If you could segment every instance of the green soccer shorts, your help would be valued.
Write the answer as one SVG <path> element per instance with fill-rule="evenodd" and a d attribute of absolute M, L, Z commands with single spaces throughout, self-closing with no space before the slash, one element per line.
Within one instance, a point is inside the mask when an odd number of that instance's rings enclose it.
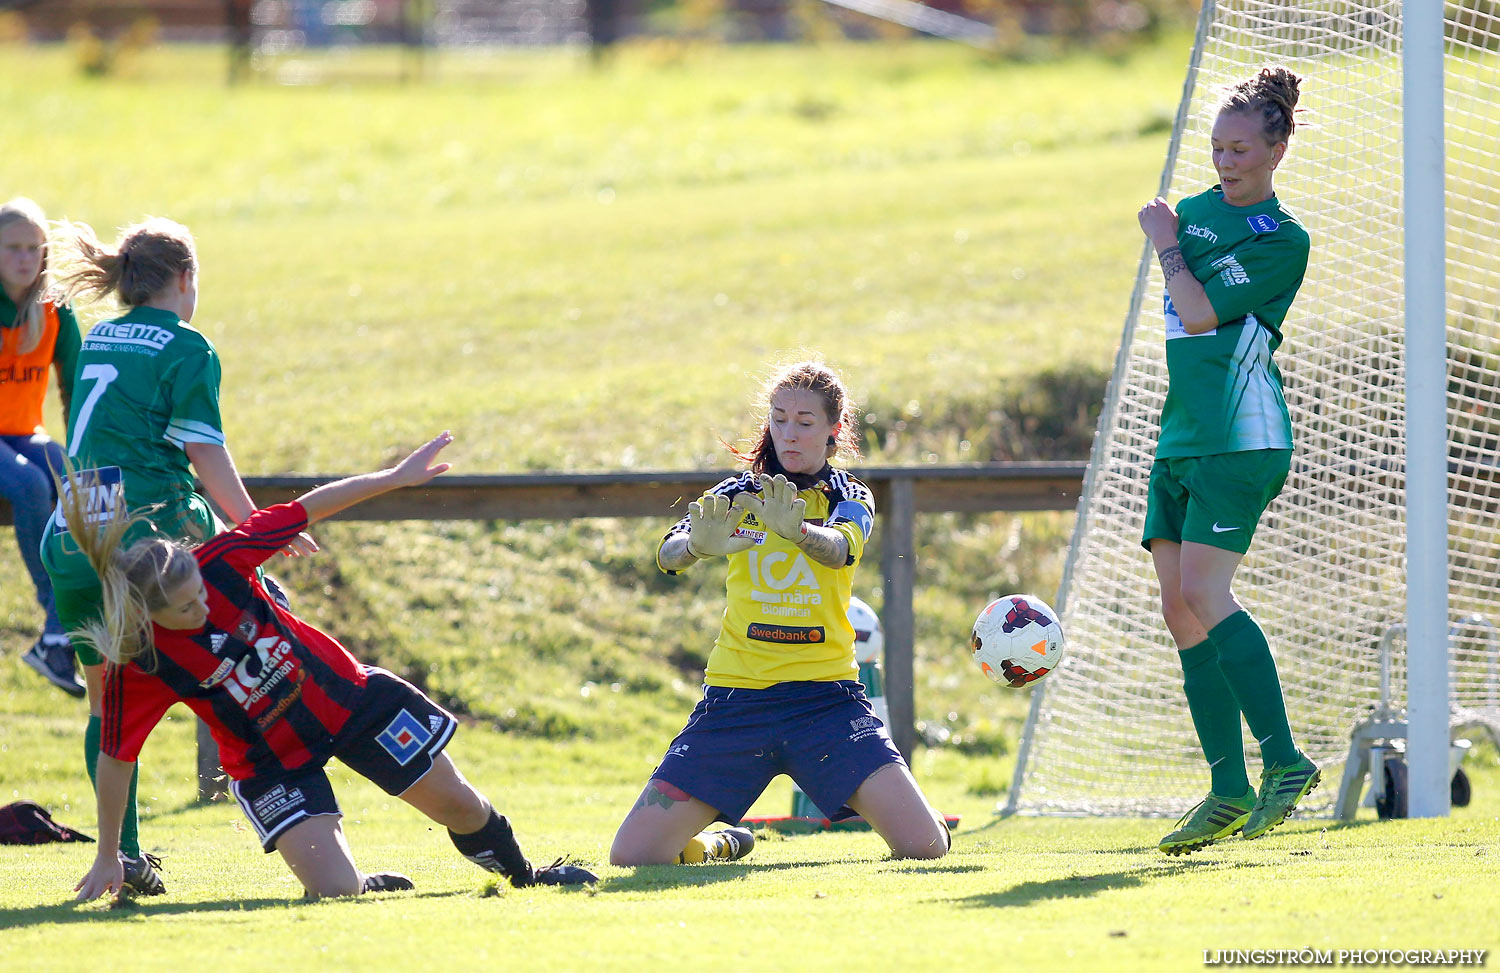
<path fill-rule="evenodd" d="M 1189 541 L 1243 554 L 1249 549 L 1261 515 L 1281 491 L 1288 476 L 1292 451 L 1288 449 L 1267 449 L 1189 457 L 1158 458 L 1149 474 L 1147 508 L 1142 544 L 1149 552 L 1153 540 L 1160 539 L 1178 543 Z"/>

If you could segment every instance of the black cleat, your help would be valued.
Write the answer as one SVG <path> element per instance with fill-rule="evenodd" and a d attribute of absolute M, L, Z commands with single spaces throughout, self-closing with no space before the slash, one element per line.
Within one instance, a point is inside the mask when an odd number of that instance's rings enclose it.
<path fill-rule="evenodd" d="M 161 865 L 160 858 L 143 852 L 138 858 L 131 858 L 123 853 L 119 856 L 123 868 L 124 880 L 124 889 L 128 889 L 137 895 L 152 896 L 164 894 L 166 890 L 163 880 L 157 870 Z"/>
<path fill-rule="evenodd" d="M 23 656 L 23 661 L 54 685 L 69 695 L 79 699 L 86 695 L 86 686 L 77 674 L 74 663 L 74 654 L 67 637 L 43 636 Z"/>
<path fill-rule="evenodd" d="M 753 849 L 755 842 L 754 834 L 750 829 L 742 827 L 729 827 L 718 832 L 727 847 L 727 854 L 714 856 L 723 860 L 732 861 L 738 860 L 749 854 Z"/>
<path fill-rule="evenodd" d="M 533 869 L 533 880 L 527 885 L 572 886 L 598 883 L 598 877 L 590 871 L 580 866 L 566 863 L 563 858 L 559 858 L 547 866 Z"/>
<path fill-rule="evenodd" d="M 375 893 L 412 890 L 414 886 L 413 882 L 407 877 L 398 873 L 385 872 L 365 875 L 361 888 L 361 893 Z"/>

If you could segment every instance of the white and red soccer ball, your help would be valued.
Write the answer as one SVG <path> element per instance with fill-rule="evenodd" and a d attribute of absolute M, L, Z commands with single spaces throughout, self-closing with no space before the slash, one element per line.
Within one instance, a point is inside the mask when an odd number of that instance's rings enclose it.
<path fill-rule="evenodd" d="M 1022 688 L 1040 679 L 1056 668 L 1064 656 L 1065 640 L 1056 612 L 1036 595 L 1006 595 L 989 603 L 978 615 L 971 634 L 971 645 L 975 662 L 992 681 L 1014 688 Z"/>
<path fill-rule="evenodd" d="M 854 653 L 857 663 L 881 662 L 883 658 L 884 640 L 883 630 L 879 617 L 867 603 L 857 597 L 851 596 L 847 614 L 850 622 L 855 631 Z"/>

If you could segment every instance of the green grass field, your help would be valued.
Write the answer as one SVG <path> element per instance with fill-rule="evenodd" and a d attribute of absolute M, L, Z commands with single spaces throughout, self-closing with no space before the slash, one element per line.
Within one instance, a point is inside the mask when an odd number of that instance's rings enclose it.
<path fill-rule="evenodd" d="M 12 134 L 0 159 L 0 197 L 21 193 L 103 230 L 153 212 L 194 228 L 204 264 L 199 322 L 223 353 L 225 427 L 243 472 L 352 472 L 384 461 L 441 427 L 456 431 L 455 459 L 463 472 L 728 466 L 717 441 L 748 432 L 747 404 L 769 360 L 808 350 L 844 368 L 867 414 L 867 453 L 882 464 L 1081 454 L 1141 251 L 1133 212 L 1154 191 L 1188 48 L 1179 38 L 1124 56 L 1016 66 L 945 45 L 627 49 L 607 72 L 562 55 L 530 54 L 445 64 L 422 86 L 380 81 L 376 54 L 333 72 L 362 82 L 224 90 L 217 50 L 149 50 L 118 79 L 82 80 L 62 49 L 0 49 L 0 109 Z M 1444 822 L 1298 821 L 1255 843 L 1231 842 L 1181 863 L 1154 852 L 1164 821 L 998 820 L 1027 697 L 993 689 L 961 651 L 971 614 L 994 592 L 1056 589 L 1070 516 L 928 516 L 919 527 L 917 712 L 930 738 L 913 767 L 938 806 L 963 818 L 951 857 L 929 864 L 889 862 L 868 833 L 767 838 L 745 865 L 602 871 L 596 892 L 497 889 L 406 807 L 335 771 L 359 863 L 411 873 L 420 891 L 383 900 L 305 904 L 278 859 L 261 855 L 236 808 L 193 806 L 191 725 L 178 709 L 143 756 L 146 846 L 166 857 L 171 895 L 120 909 L 65 904 L 91 853 L 79 845 L 0 851 L 0 967 L 81 968 L 109 961 L 365 969 L 382 962 L 623 967 L 685 962 L 702 968 L 1161 969 L 1200 967 L 1205 948 L 1490 948 L 1499 928 L 1500 762 L 1487 746 L 1469 761 L 1476 801 Z M 451 753 L 515 822 L 533 858 L 565 853 L 602 864 L 615 826 L 692 702 L 720 606 L 721 573 L 658 576 L 650 550 L 672 514 L 655 521 L 323 526 L 324 555 L 282 570 L 302 613 L 344 638 L 358 655 L 415 676 L 470 715 Z M 83 707 L 46 687 L 17 660 L 40 624 L 16 557 L 0 544 L 0 800 L 39 799 L 63 822 L 92 829 L 92 797 L 79 766 Z M 791 803 L 783 779 L 755 810 L 783 814 Z M 857 591 L 879 607 L 879 572 L 865 567 Z"/>
<path fill-rule="evenodd" d="M 1500 913 L 1493 896 L 1500 852 L 1500 765 L 1491 749 L 1469 762 L 1477 801 L 1445 821 L 1296 821 L 1253 843 L 1233 840 L 1182 861 L 1165 859 L 1153 846 L 1169 821 L 999 819 L 963 782 L 991 759 L 925 750 L 914 768 L 939 806 L 963 817 L 951 855 L 933 863 L 891 862 L 871 833 L 763 837 L 749 860 L 727 865 L 618 869 L 601 864 L 598 890 L 508 890 L 464 861 L 415 813 L 335 765 L 333 774 L 358 862 L 411 874 L 420 891 L 383 899 L 307 904 L 278 858 L 261 854 L 237 807 L 192 805 L 191 725 L 179 717 L 156 732 L 143 765 L 147 842 L 166 857 L 170 895 L 121 908 L 68 905 L 67 889 L 88 866 L 88 846 L 56 845 L 0 852 L 0 965 L 81 970 L 102 954 L 248 970 L 273 958 L 289 968 L 366 969 L 397 956 L 441 968 L 478 964 L 637 969 L 664 962 L 706 969 L 829 969 L 860 963 L 879 969 L 1162 970 L 1197 968 L 1205 949 L 1293 948 L 1344 949 L 1494 948 Z M 528 743 L 469 727 L 449 747 L 456 761 L 508 811 L 533 858 L 566 852 L 590 862 L 604 862 L 612 832 L 656 754 L 635 746 L 596 742 Z M 91 824 L 91 798 L 76 771 L 79 705 L 38 689 L 30 672 L 8 667 L 0 681 L 7 734 L 0 750 L 5 795 L 17 789 L 47 802 L 65 824 Z M 790 800 L 780 786 L 758 804 L 757 813 L 785 813 Z"/>

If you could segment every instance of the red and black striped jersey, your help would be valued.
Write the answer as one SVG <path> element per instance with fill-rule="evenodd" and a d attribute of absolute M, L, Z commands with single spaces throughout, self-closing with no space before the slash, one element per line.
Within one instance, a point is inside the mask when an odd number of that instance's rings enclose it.
<path fill-rule="evenodd" d="M 366 678 L 363 667 L 339 642 L 276 605 L 257 576 L 256 568 L 292 540 L 308 524 L 305 510 L 296 502 L 258 510 L 237 527 L 213 537 L 194 552 L 208 593 L 208 623 L 198 631 L 169 630 L 154 625 L 155 654 L 145 665 L 110 666 L 105 677 L 101 751 L 118 760 L 134 761 L 148 735 L 173 703 L 181 701 L 206 722 L 219 745 L 223 769 L 236 780 L 298 767 L 330 756 L 334 739 L 363 694 Z"/>

